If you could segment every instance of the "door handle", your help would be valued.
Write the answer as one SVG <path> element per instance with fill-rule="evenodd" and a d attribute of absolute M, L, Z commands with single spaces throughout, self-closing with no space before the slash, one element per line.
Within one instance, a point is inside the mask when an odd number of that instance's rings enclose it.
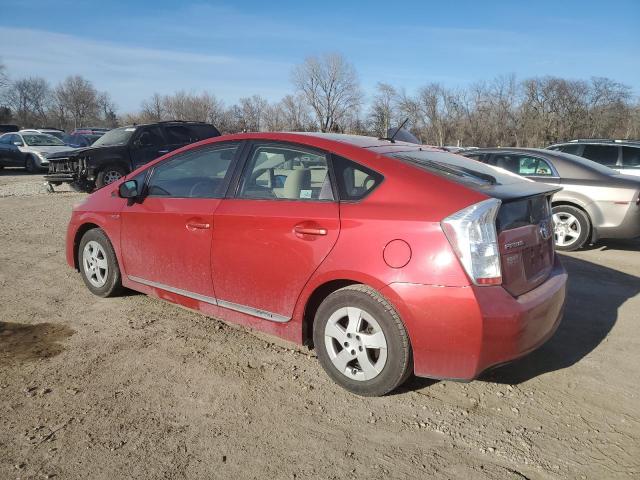
<path fill-rule="evenodd" d="M 164 154 L 169 152 L 169 150 L 167 149 L 165 150 L 158 150 L 158 153 Z"/>
<path fill-rule="evenodd" d="M 311 227 L 300 225 L 296 225 L 294 228 L 294 232 L 299 235 L 311 235 L 322 236 L 327 235 L 328 232 L 326 228 L 318 227 Z"/>
<path fill-rule="evenodd" d="M 201 230 L 208 229 L 212 226 L 208 223 L 190 222 L 189 221 L 186 225 L 187 229 L 192 231 L 197 230 Z"/>

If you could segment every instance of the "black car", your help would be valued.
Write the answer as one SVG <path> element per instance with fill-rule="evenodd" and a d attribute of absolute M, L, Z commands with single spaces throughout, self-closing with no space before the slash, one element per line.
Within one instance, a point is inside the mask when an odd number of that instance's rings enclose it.
<path fill-rule="evenodd" d="M 114 182 L 128 173 L 158 157 L 184 146 L 204 139 L 219 136 L 219 131 L 213 125 L 201 122 L 168 121 L 156 123 L 123 127 L 110 130 L 89 147 L 49 156 L 49 174 L 44 176 L 51 185 L 59 185 L 64 182 L 71 183 L 74 189 L 88 192 Z"/>
<path fill-rule="evenodd" d="M 601 164 L 610 168 L 614 169 L 623 174 L 640 175 L 640 141 L 634 140 L 587 139 L 578 139 L 563 143 L 559 143 L 551 145 L 546 149 L 559 151 L 583 157 Z"/>
<path fill-rule="evenodd" d="M 0 124 L 0 134 L 14 132 L 16 132 L 20 130 L 19 126 L 12 124 Z"/>

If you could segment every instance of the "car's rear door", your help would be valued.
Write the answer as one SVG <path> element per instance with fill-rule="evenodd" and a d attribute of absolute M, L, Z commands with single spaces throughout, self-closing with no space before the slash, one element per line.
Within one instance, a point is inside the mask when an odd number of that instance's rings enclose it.
<path fill-rule="evenodd" d="M 121 248 L 125 273 L 131 280 L 202 300 L 215 303 L 210 267 L 212 234 L 214 227 L 213 215 L 226 191 L 236 160 L 239 144 L 234 142 L 205 146 L 176 155 L 154 166 L 146 181 L 146 194 L 142 201 L 125 206 L 121 212 Z"/>
<path fill-rule="evenodd" d="M 298 296 L 309 278 L 331 250 L 339 236 L 339 207 L 333 192 L 328 165 L 328 154 L 292 144 L 256 142 L 249 149 L 237 189 L 233 196 L 222 201 L 214 216 L 212 269 L 218 305 L 271 321 L 286 321 L 291 317 Z"/>

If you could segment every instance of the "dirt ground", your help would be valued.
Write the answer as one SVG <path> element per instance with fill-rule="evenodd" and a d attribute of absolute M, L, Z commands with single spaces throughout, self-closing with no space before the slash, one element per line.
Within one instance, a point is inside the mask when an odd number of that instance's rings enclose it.
<path fill-rule="evenodd" d="M 5 169 L 0 175 L 0 478 L 112 479 L 116 478 L 219 479 L 393 478 L 590 479 L 640 478 L 640 242 L 608 242 L 562 258 L 570 274 L 569 298 L 565 318 L 556 335 L 541 350 L 469 384 L 411 379 L 404 389 L 383 398 L 358 398 L 337 387 L 325 376 L 312 353 L 136 293 L 116 299 L 99 299 L 88 292 L 79 275 L 65 265 L 64 235 L 71 208 L 84 195 L 70 192 L 47 194 L 40 176 Z"/>

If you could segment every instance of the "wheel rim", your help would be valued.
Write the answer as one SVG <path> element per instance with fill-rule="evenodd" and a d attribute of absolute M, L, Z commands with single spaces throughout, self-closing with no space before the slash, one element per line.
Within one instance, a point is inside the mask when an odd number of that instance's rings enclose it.
<path fill-rule="evenodd" d="M 105 252 L 102 246 L 97 241 L 89 241 L 85 246 L 83 250 L 83 267 L 85 275 L 89 282 L 95 287 L 100 288 L 106 284 L 108 272 L 108 264 Z"/>
<path fill-rule="evenodd" d="M 581 232 L 581 226 L 579 220 L 572 214 L 565 212 L 561 212 L 553 214 L 554 226 L 554 233 L 556 245 L 561 247 L 570 246 L 576 242 L 580 236 Z"/>
<path fill-rule="evenodd" d="M 360 308 L 352 307 L 343 307 L 334 312 L 330 317 L 325 327 L 325 346 L 332 363 L 337 370 L 348 378 L 360 381 L 366 381 L 375 378 L 382 372 L 387 360 L 387 341 L 380 324 L 368 313 Z"/>
<path fill-rule="evenodd" d="M 110 170 L 112 171 L 106 171 L 104 175 L 104 179 L 105 185 L 108 184 L 112 183 L 118 180 L 124 176 L 120 173 L 121 172 L 114 170 Z"/>

